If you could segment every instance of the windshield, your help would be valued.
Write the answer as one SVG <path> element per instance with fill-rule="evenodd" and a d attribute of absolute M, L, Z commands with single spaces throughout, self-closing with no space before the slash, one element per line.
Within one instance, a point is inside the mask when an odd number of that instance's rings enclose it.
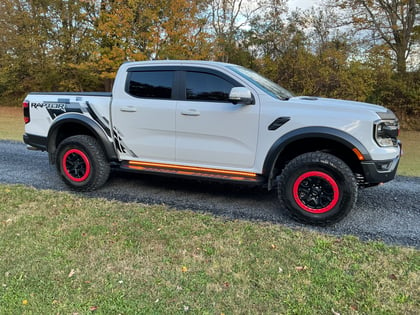
<path fill-rule="evenodd" d="M 227 67 L 232 70 L 252 83 L 272 96 L 283 100 L 287 100 L 292 97 L 294 97 L 294 94 L 282 87 L 266 78 L 255 72 L 249 69 L 239 66 L 231 65 Z"/>

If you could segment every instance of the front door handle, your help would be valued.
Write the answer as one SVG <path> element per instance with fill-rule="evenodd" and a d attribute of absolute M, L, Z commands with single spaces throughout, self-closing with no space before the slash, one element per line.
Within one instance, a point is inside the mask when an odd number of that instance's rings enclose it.
<path fill-rule="evenodd" d="M 182 115 L 189 116 L 200 116 L 200 112 L 196 109 L 185 109 L 187 110 L 182 110 L 181 113 Z"/>
<path fill-rule="evenodd" d="M 136 112 L 137 110 L 135 106 L 122 106 L 121 108 L 120 106 L 120 111 L 125 112 Z"/>

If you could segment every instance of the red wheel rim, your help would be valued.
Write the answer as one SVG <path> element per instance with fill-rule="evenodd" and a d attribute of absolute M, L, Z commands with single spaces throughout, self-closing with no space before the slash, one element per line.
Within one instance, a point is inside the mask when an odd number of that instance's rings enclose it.
<path fill-rule="evenodd" d="M 323 172 L 317 171 L 311 171 L 303 174 L 298 177 L 293 186 L 293 197 L 298 206 L 305 211 L 318 214 L 327 212 L 333 209 L 337 205 L 340 194 L 338 186 L 335 180 L 329 175 Z"/>
<path fill-rule="evenodd" d="M 77 182 L 81 182 L 87 179 L 90 174 L 91 169 L 91 165 L 88 158 L 85 153 L 80 150 L 76 149 L 72 149 L 67 151 L 64 155 L 62 159 L 62 168 L 66 176 L 71 180 Z"/>

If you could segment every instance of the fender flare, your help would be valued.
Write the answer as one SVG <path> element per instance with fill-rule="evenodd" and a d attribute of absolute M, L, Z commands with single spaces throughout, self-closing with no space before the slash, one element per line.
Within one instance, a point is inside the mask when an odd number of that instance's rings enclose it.
<path fill-rule="evenodd" d="M 371 156 L 365 146 L 357 139 L 348 133 L 341 130 L 328 127 L 323 127 L 306 127 L 297 129 L 289 132 L 283 135 L 276 141 L 274 143 L 269 150 L 264 162 L 263 169 L 263 173 L 268 179 L 268 187 L 271 187 L 274 174 L 273 172 L 276 162 L 281 154 L 288 145 L 298 140 L 314 138 L 321 138 L 335 141 L 347 147 L 350 151 L 356 148 L 363 156 L 365 161 L 371 160 Z"/>
<path fill-rule="evenodd" d="M 97 122 L 86 116 L 82 114 L 78 113 L 67 113 L 61 115 L 55 119 L 50 127 L 48 134 L 47 150 L 49 154 L 50 161 L 53 165 L 55 162 L 55 156 L 57 145 L 56 141 L 59 130 L 63 125 L 70 124 L 75 124 L 80 125 L 84 127 L 90 131 L 96 138 L 100 144 L 103 148 L 106 155 L 109 161 L 119 159 L 115 149 L 106 132 Z"/>

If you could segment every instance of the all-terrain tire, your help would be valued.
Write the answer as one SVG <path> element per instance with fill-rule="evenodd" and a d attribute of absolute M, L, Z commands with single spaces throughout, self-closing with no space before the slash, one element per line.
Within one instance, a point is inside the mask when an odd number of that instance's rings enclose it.
<path fill-rule="evenodd" d="M 56 160 L 56 164 L 57 170 L 64 182 L 71 188 L 78 191 L 91 191 L 99 188 L 107 182 L 110 172 L 110 165 L 106 157 L 102 148 L 94 137 L 84 135 L 77 135 L 64 139 L 59 145 L 57 149 Z"/>
<path fill-rule="evenodd" d="M 316 225 L 327 225 L 339 221 L 346 216 L 356 203 L 358 190 L 357 182 L 352 171 L 345 162 L 333 155 L 322 152 L 309 152 L 296 157 L 288 163 L 278 178 L 278 197 L 280 201 L 281 208 L 286 210 L 294 219 L 304 223 Z"/>

